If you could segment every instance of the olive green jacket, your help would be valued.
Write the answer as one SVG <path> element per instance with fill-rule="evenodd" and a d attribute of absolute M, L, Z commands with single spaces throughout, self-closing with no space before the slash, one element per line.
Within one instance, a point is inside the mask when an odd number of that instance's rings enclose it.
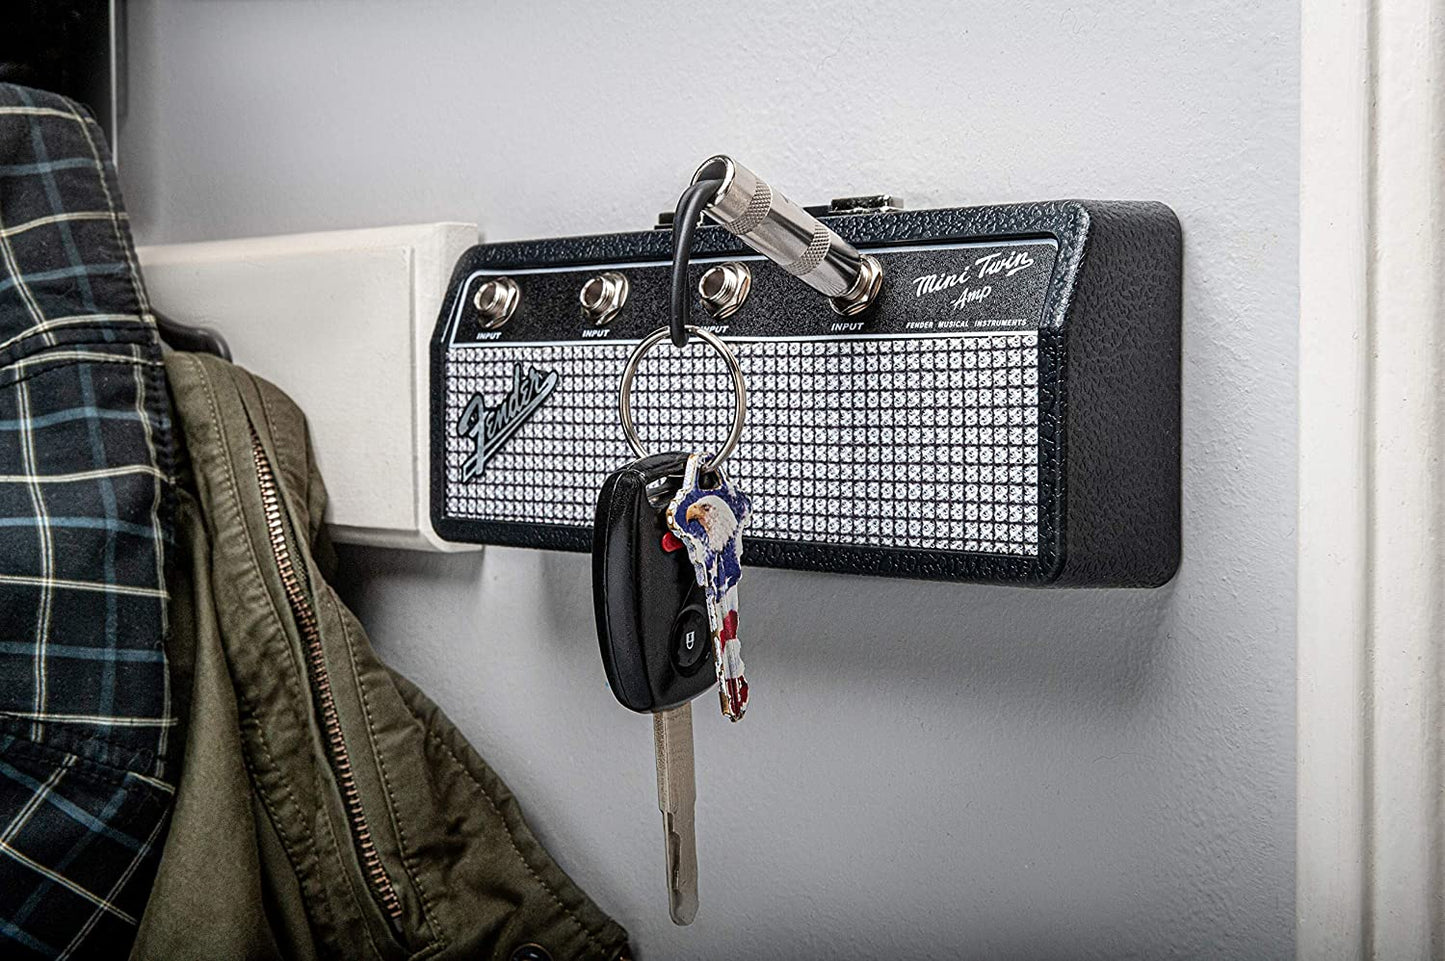
<path fill-rule="evenodd" d="M 321 525 L 326 496 L 311 451 L 303 414 L 280 390 L 221 359 L 175 352 L 165 362 L 191 474 L 180 483 L 168 649 L 179 716 L 187 719 L 184 763 L 170 832 L 131 958 L 164 961 L 189 958 L 228 959 L 619 959 L 626 952 L 626 934 L 565 875 L 525 824 L 516 800 L 434 704 L 378 660 L 361 626 L 326 582 L 332 559 Z"/>

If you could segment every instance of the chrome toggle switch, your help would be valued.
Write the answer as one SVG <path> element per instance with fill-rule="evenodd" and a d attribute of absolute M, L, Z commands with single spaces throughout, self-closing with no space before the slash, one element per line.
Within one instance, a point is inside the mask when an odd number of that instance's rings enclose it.
<path fill-rule="evenodd" d="M 496 329 L 501 327 L 511 318 L 520 300 L 520 292 L 517 283 L 506 276 L 489 279 L 480 285 L 473 296 L 473 304 L 480 316 L 481 326 L 485 329 Z"/>
<path fill-rule="evenodd" d="M 629 282 L 623 274 L 615 271 L 607 271 L 592 278 L 581 288 L 579 298 L 584 316 L 598 326 L 603 326 L 610 322 L 624 306 L 629 292 Z"/>
<path fill-rule="evenodd" d="M 751 275 L 747 266 L 735 261 L 712 266 L 704 272 L 699 281 L 698 290 L 705 307 L 714 319 L 721 320 L 733 315 L 747 299 L 751 286 Z"/>

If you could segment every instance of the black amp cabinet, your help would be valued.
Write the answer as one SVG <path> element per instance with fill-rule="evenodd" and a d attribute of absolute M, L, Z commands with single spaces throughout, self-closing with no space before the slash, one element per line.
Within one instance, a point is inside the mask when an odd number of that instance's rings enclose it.
<path fill-rule="evenodd" d="M 882 289 L 867 312 L 848 317 L 718 226 L 698 229 L 689 282 L 717 263 L 742 264 L 751 278 L 747 298 L 733 315 L 711 322 L 698 306 L 693 319 L 728 342 L 743 369 L 748 391 L 747 425 L 726 472 L 754 501 L 744 563 L 807 570 L 1026 585 L 1155 586 L 1172 577 L 1180 556 L 1180 225 L 1169 207 L 1153 202 L 1062 201 L 987 207 L 853 213 L 820 219 L 883 267 Z M 668 322 L 669 230 L 477 245 L 456 266 L 431 345 L 431 505 L 437 533 L 455 541 L 588 551 L 596 493 L 608 473 L 633 457 L 619 425 L 617 383 L 639 340 Z M 638 432 L 651 450 L 706 450 L 726 433 L 732 410 L 731 382 L 717 357 L 695 340 L 683 350 L 662 343 L 641 362 L 632 396 Z M 579 290 L 604 273 L 623 289 L 624 303 L 602 324 L 579 308 Z M 515 300 L 499 326 L 482 285 L 507 277 Z"/>

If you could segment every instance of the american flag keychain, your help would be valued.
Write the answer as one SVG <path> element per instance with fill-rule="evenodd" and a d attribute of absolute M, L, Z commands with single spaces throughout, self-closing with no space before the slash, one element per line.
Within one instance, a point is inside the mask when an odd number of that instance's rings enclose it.
<path fill-rule="evenodd" d="M 671 534 L 685 547 L 700 586 L 704 589 L 717 675 L 722 713 L 732 721 L 740 720 L 747 708 L 748 690 L 738 636 L 738 583 L 741 579 L 742 531 L 751 513 L 750 498 L 735 489 L 718 466 L 707 467 L 708 457 L 695 453 L 688 457 L 681 487 L 670 503 L 666 520 Z"/>
<path fill-rule="evenodd" d="M 685 549 L 699 586 L 704 590 L 722 714 L 734 722 L 741 719 L 747 707 L 748 692 L 738 635 L 738 583 L 741 577 L 742 531 L 751 513 L 751 500 L 732 485 L 721 469 L 721 464 L 736 447 L 742 433 L 747 402 L 741 370 L 734 354 L 721 339 L 704 328 L 687 325 L 685 331 L 702 339 L 719 354 L 728 367 L 734 394 L 734 418 L 731 432 L 715 456 L 695 452 L 687 458 L 682 484 L 670 501 L 665 518 L 668 530 L 663 547 L 668 550 Z M 646 456 L 631 415 L 631 389 L 640 360 L 654 346 L 673 333 L 672 328 L 661 328 L 640 342 L 624 370 L 619 395 L 619 407 L 624 435 L 639 456 Z"/>

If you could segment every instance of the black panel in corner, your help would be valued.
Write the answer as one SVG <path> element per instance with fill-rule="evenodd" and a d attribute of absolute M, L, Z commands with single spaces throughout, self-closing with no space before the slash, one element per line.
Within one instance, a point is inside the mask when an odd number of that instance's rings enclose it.
<path fill-rule="evenodd" d="M 708 326 L 731 344 L 745 372 L 750 396 L 749 426 L 727 469 L 756 505 L 744 555 L 748 564 L 889 576 L 1033 585 L 1148 586 L 1172 577 L 1179 555 L 1179 353 L 1181 250 L 1179 225 L 1169 208 L 1156 203 L 1063 201 L 993 207 L 872 213 L 826 218 L 830 227 L 883 264 L 886 279 L 878 305 L 856 319 L 840 317 L 815 293 L 716 226 L 699 230 L 691 281 L 718 261 L 737 261 L 751 271 L 752 292 L 736 315 Z M 474 246 L 457 264 L 432 341 L 432 498 L 434 526 L 448 540 L 588 551 L 596 493 L 610 470 L 633 458 L 619 427 L 615 396 L 622 367 L 639 338 L 667 323 L 668 230 Z M 722 366 L 701 347 L 655 350 L 639 371 L 633 411 L 644 440 L 653 450 L 698 449 L 719 440 L 731 408 Z M 625 275 L 629 292 L 621 312 L 602 328 L 587 322 L 577 305 L 580 287 L 603 270 Z M 516 283 L 517 307 L 505 325 L 490 326 L 474 301 L 480 286 L 502 275 Z"/>
<path fill-rule="evenodd" d="M 1090 203 L 1090 226 L 1085 255 L 1066 321 L 1068 383 L 1065 434 L 1069 439 L 1065 541 L 1070 554 L 1058 578 L 1062 585 L 1160 586 L 1175 576 L 1180 559 L 1182 231 L 1175 213 L 1162 203 Z"/>

